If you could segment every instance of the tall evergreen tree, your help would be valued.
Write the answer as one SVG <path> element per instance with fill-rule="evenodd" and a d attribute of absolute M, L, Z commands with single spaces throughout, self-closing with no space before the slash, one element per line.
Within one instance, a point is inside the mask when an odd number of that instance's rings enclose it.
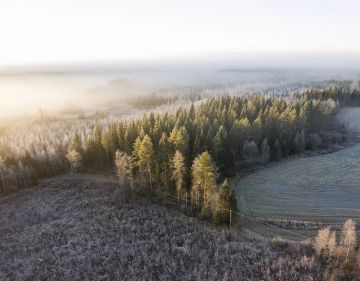
<path fill-rule="evenodd" d="M 226 178 L 222 185 L 220 190 L 219 195 L 217 207 L 215 214 L 215 222 L 218 223 L 230 223 L 230 215 L 231 217 L 232 223 L 234 222 L 236 218 L 237 206 L 237 201 L 236 197 L 235 190 L 229 186 L 228 181 Z M 231 215 L 230 213 L 231 210 Z"/>
<path fill-rule="evenodd" d="M 202 212 L 204 217 L 207 217 L 209 214 L 211 201 L 213 200 L 213 196 L 216 189 L 216 182 L 217 170 L 214 162 L 210 154 L 206 151 L 195 158 L 192 167 L 192 179 L 193 177 L 192 186 L 192 195 L 193 199 L 202 207 Z"/>
<path fill-rule="evenodd" d="M 73 139 L 71 144 L 71 148 L 73 149 L 82 155 L 83 155 L 82 141 L 80 135 L 77 133 L 75 133 L 75 135 Z"/>
<path fill-rule="evenodd" d="M 129 155 L 126 153 L 117 150 L 115 157 L 115 162 L 116 170 L 120 185 L 129 185 L 131 188 L 132 195 L 132 199 L 134 199 L 134 177 L 133 173 L 134 167 L 133 158 Z"/>
<path fill-rule="evenodd" d="M 187 155 L 188 153 L 189 140 L 189 136 L 185 127 L 183 125 L 182 127 L 178 129 L 174 128 L 171 133 L 170 136 L 170 142 L 172 143 L 174 150 L 179 150 L 183 155 Z"/>
<path fill-rule="evenodd" d="M 166 133 L 163 132 L 160 139 L 158 146 L 158 149 L 156 159 L 156 179 L 159 185 L 160 184 L 168 193 L 168 188 L 170 185 L 171 176 L 169 166 L 169 160 L 171 156 L 171 145 L 168 138 Z"/>
<path fill-rule="evenodd" d="M 177 192 L 178 202 L 180 201 L 181 194 L 182 194 L 184 190 L 184 186 L 185 166 L 185 161 L 183 156 L 180 151 L 177 150 L 171 160 L 172 173 L 173 179 L 174 179 Z"/>
<path fill-rule="evenodd" d="M 142 175 L 146 177 L 149 181 L 150 188 L 152 188 L 153 178 L 153 174 L 152 170 L 153 160 L 154 153 L 153 146 L 151 139 L 148 135 L 145 135 L 143 139 L 140 144 L 136 142 L 135 141 L 134 148 L 135 158 L 137 162 L 137 164 Z"/>

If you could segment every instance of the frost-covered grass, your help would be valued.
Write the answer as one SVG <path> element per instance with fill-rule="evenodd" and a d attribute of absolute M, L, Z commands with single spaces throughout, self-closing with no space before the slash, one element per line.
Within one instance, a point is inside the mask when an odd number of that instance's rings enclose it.
<path fill-rule="evenodd" d="M 241 211 L 253 215 L 282 228 L 287 228 L 315 230 L 308 233 L 311 235 L 315 234 L 317 229 L 329 224 L 336 227 L 343 223 L 348 217 L 360 222 L 360 209 L 359 205 L 360 199 L 360 143 L 331 153 L 308 157 L 298 157 L 275 164 L 244 177 L 237 182 L 237 190 Z M 351 139 L 358 140 L 360 112 L 360 108 L 343 108 L 337 115 L 337 119 L 340 123 L 344 122 L 350 132 L 356 134 Z"/>
<path fill-rule="evenodd" d="M 277 222 L 281 219 L 299 221 L 303 222 L 304 228 L 314 229 L 314 225 L 322 226 L 328 224 L 336 225 L 344 222 L 348 217 L 360 222 L 360 211 L 359 207 L 360 197 L 360 144 L 332 153 L 287 161 L 274 165 L 242 178 L 238 183 L 237 189 L 241 210 L 246 213 Z"/>
<path fill-rule="evenodd" d="M 249 208 L 255 214 L 261 216 L 300 219 L 311 221 L 315 220 L 320 221 L 342 221 L 346 218 L 353 218 L 358 221 L 360 216 L 359 204 L 360 200 L 360 156 L 360 144 L 334 153 L 306 158 L 301 158 L 291 161 L 287 161 L 259 171 L 240 180 L 237 191 L 242 202 L 242 209 L 247 212 Z"/>
<path fill-rule="evenodd" d="M 148 198 L 139 198 L 135 204 L 119 202 L 114 195 L 118 186 L 109 178 L 93 176 L 72 176 L 68 175 L 44 181 L 38 186 L 0 199 L 0 280 L 309 280 L 317 274 L 318 268 L 312 256 L 314 252 L 309 244 L 277 240 L 272 242 L 265 240 L 250 233 L 233 231 L 232 233 L 206 225 L 175 210 L 163 207 L 156 203 L 150 203 Z"/>

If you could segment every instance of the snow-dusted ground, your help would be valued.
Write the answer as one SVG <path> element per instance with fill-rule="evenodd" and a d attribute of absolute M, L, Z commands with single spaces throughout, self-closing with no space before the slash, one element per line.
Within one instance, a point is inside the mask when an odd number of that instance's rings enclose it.
<path fill-rule="evenodd" d="M 114 192 L 118 187 L 112 180 L 104 177 L 68 175 L 44 181 L 36 187 L 0 199 L 0 280 L 308 280 L 317 267 L 310 256 L 312 252 L 309 246 L 286 242 L 272 243 L 245 233 L 232 235 L 230 239 L 224 231 L 208 226 L 173 209 L 166 208 L 154 203 L 145 198 L 137 200 L 135 204 L 118 203 L 115 199 Z"/>
<path fill-rule="evenodd" d="M 353 144 L 359 140 L 360 124 L 360 108 L 342 108 L 336 117 L 340 124 L 344 123 L 351 134 L 348 141 L 350 146 L 331 153 L 317 155 L 310 157 L 297 156 L 277 163 L 272 163 L 268 166 L 242 178 L 236 182 L 239 205 L 242 212 L 262 219 L 284 228 L 292 228 L 310 237 L 314 237 L 319 229 L 327 225 L 339 228 L 349 217 L 359 224 L 360 220 L 360 211 L 359 207 L 360 197 L 360 143 Z M 260 227 L 256 224 L 248 227 L 263 235 L 274 235 L 273 228 Z"/>

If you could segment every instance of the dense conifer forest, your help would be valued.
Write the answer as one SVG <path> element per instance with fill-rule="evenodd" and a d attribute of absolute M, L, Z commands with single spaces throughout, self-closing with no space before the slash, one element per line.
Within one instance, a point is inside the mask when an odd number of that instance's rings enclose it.
<path fill-rule="evenodd" d="M 44 121 L 35 124 L 26 137 L 17 129 L 6 132 L 0 137 L 1 149 L 0 153 L 1 189 L 4 193 L 16 188 L 22 188 L 35 183 L 37 179 L 62 173 L 70 169 L 74 172 L 85 170 L 95 170 L 100 171 L 115 169 L 121 180 L 121 185 L 131 187 L 133 195 L 135 190 L 151 188 L 175 195 L 179 201 L 194 202 L 199 206 L 200 217 L 217 220 L 223 216 L 218 213 L 221 208 L 236 210 L 235 195 L 225 182 L 222 188 L 217 187 L 223 180 L 234 175 L 237 169 L 245 165 L 256 165 L 279 160 L 283 157 L 312 149 L 316 150 L 324 146 L 320 133 L 333 125 L 332 118 L 340 106 L 357 103 L 359 95 L 357 91 L 339 87 L 322 90 L 309 90 L 303 93 L 281 98 L 258 96 L 224 96 L 209 98 L 198 106 L 180 107 L 174 111 L 163 113 L 149 113 L 135 120 L 120 121 L 102 120 L 92 122 L 81 120 L 71 123 Z"/>

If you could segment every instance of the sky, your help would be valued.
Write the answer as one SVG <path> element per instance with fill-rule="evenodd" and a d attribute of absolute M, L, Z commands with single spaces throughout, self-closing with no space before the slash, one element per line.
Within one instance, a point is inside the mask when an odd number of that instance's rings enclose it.
<path fill-rule="evenodd" d="M 331 54 L 360 54 L 360 0 L 261 0 L 235 1 L 223 0 L 219 1 L 191 0 L 71 0 L 0 0 L 0 66 L 17 65 L 109 61 L 135 61 L 165 59 L 178 59 L 221 56 L 228 57 L 244 54 L 304 54 L 308 53 Z"/>

